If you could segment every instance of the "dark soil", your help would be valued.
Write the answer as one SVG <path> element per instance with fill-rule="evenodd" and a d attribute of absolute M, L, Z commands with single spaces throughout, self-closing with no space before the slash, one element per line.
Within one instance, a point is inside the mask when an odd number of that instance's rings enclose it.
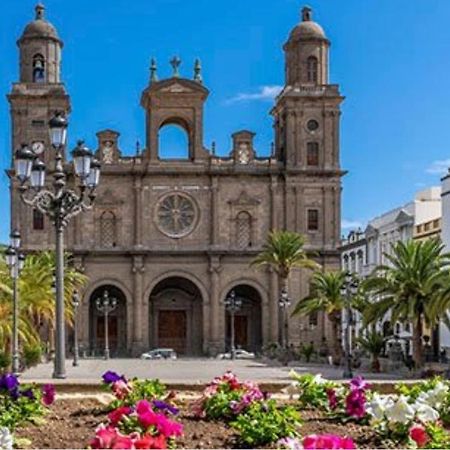
<path fill-rule="evenodd" d="M 75 449 L 86 448 L 90 441 L 94 437 L 96 427 L 105 421 L 107 412 L 105 406 L 94 400 L 60 400 L 55 403 L 46 417 L 46 423 L 42 425 L 29 425 L 15 433 L 17 437 L 31 440 L 32 448 Z M 189 404 L 186 404 L 181 410 L 178 420 L 184 425 L 184 437 L 178 440 L 178 448 L 202 448 L 216 449 L 221 448 L 239 448 L 236 433 L 232 429 L 222 422 L 211 422 L 197 419 L 189 413 Z M 302 411 L 303 424 L 300 430 L 302 435 L 330 433 L 352 437 L 358 448 L 380 448 L 381 444 L 371 427 L 351 423 L 343 424 L 323 416 L 320 412 L 312 411 Z"/>

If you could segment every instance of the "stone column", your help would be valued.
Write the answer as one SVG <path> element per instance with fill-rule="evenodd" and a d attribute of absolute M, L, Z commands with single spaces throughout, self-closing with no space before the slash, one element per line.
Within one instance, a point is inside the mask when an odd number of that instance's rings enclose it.
<path fill-rule="evenodd" d="M 210 221 L 210 244 L 213 248 L 218 245 L 219 228 L 219 214 L 218 207 L 219 209 L 218 200 L 218 177 L 212 177 L 211 182 L 211 193 L 210 197 L 211 205 L 210 212 L 211 210 Z"/>
<path fill-rule="evenodd" d="M 222 269 L 220 262 L 219 257 L 211 257 L 209 269 L 210 277 L 210 311 L 211 325 L 210 332 L 209 353 L 214 354 L 220 352 L 224 345 L 224 332 L 222 324 L 223 320 L 223 308 L 221 302 L 219 288 L 220 290 L 219 279 L 219 275 Z"/>
<path fill-rule="evenodd" d="M 142 246 L 142 209 L 143 205 L 142 196 L 142 180 L 140 176 L 135 176 L 134 181 L 134 244 L 137 248 Z"/>
<path fill-rule="evenodd" d="M 132 313 L 133 317 L 132 322 L 132 356 L 137 356 L 143 352 L 143 344 L 142 331 L 144 327 L 148 327 L 148 317 L 144 317 L 142 313 L 143 297 L 143 291 L 142 287 L 143 281 L 143 273 L 145 272 L 145 268 L 142 256 L 134 256 L 132 269 L 133 277 L 133 296 Z"/>

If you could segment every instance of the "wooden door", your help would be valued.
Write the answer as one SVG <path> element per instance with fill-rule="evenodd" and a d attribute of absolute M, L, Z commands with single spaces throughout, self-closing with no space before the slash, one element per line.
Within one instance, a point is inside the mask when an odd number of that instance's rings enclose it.
<path fill-rule="evenodd" d="M 161 348 L 172 348 L 178 353 L 182 354 L 186 353 L 187 323 L 187 318 L 186 311 L 180 310 L 160 310 L 158 318 L 158 346 Z"/>
<path fill-rule="evenodd" d="M 108 316 L 108 327 L 109 347 L 111 354 L 117 353 L 118 341 L 118 325 L 117 316 Z M 105 343 L 105 320 L 104 316 L 97 316 L 97 337 L 96 341 L 97 351 L 102 352 L 104 351 Z"/>
<path fill-rule="evenodd" d="M 235 315 L 235 342 L 236 348 L 242 348 L 248 350 L 248 317 L 243 315 Z"/>

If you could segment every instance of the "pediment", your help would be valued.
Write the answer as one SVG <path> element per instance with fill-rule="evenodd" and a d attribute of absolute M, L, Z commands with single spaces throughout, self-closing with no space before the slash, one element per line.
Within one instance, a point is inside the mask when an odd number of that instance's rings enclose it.
<path fill-rule="evenodd" d="M 203 85 L 198 82 L 192 80 L 181 78 L 177 78 L 176 77 L 168 79 L 157 82 L 153 82 L 148 90 L 149 93 L 157 93 L 180 94 L 198 94 L 207 95 L 209 92 Z"/>
<path fill-rule="evenodd" d="M 247 206 L 255 206 L 260 204 L 261 203 L 260 199 L 250 196 L 245 190 L 243 191 L 242 191 L 238 197 L 234 200 L 229 201 L 230 205 Z"/>
<path fill-rule="evenodd" d="M 372 237 L 377 235 L 378 234 L 378 230 L 374 227 L 372 225 L 368 225 L 366 228 L 364 234 L 365 232 L 366 237 Z"/>
<path fill-rule="evenodd" d="M 397 223 L 405 225 L 413 222 L 414 219 L 412 215 L 408 214 L 406 211 L 402 210 L 401 210 L 397 216 L 395 220 Z"/>

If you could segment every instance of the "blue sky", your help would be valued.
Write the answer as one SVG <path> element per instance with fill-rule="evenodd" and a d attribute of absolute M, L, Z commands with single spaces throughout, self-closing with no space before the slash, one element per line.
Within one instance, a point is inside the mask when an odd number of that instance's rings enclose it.
<path fill-rule="evenodd" d="M 144 141 L 144 113 L 139 105 L 140 93 L 147 84 L 149 61 L 152 56 L 157 57 L 160 77 L 170 76 L 169 59 L 176 54 L 182 58 L 181 74 L 191 78 L 194 58 L 202 58 L 204 83 L 211 91 L 205 113 L 205 144 L 216 141 L 218 154 L 227 154 L 231 144 L 230 134 L 243 127 L 257 132 L 255 143 L 260 155 L 267 155 L 273 137 L 270 114 L 273 93 L 284 81 L 284 61 L 282 47 L 290 31 L 299 20 L 302 3 L 297 0 L 127 0 L 45 0 L 47 17 L 58 29 L 65 44 L 63 58 L 63 77 L 72 99 L 73 112 L 70 119 L 70 146 L 81 136 L 94 148 L 96 141 L 94 132 L 107 127 L 121 131 L 121 148 L 125 154 L 133 154 L 136 140 Z M 340 84 L 346 99 L 343 107 L 341 145 L 343 167 L 350 171 L 343 181 L 343 225 L 362 224 L 375 215 L 410 200 L 414 192 L 426 186 L 439 184 L 440 176 L 450 163 L 450 86 L 447 81 L 450 73 L 450 1 L 444 0 L 310 0 L 315 19 L 324 27 L 331 42 L 331 81 Z M 26 23 L 33 18 L 35 2 L 30 0 L 3 0 L 0 18 L 0 94 L 0 167 L 7 168 L 11 159 L 9 109 L 5 96 L 18 76 L 18 51 L 15 43 Z M 0 241 L 6 241 L 9 230 L 8 183 L 3 171 L 0 177 Z"/>

